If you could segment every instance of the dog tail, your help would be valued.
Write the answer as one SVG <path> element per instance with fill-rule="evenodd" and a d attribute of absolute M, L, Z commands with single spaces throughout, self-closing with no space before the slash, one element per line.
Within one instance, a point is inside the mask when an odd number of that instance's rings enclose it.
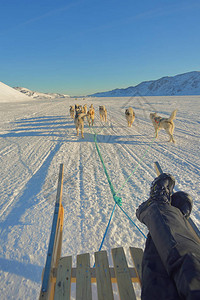
<path fill-rule="evenodd" d="M 174 110 L 171 114 L 171 115 L 168 119 L 169 122 L 174 120 L 176 116 L 177 110 L 178 109 Z"/>

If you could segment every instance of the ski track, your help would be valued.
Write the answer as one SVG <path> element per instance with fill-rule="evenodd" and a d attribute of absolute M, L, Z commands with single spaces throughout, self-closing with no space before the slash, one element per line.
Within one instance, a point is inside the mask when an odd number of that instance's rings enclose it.
<path fill-rule="evenodd" d="M 74 267 L 76 264 L 76 255 L 87 252 L 92 254 L 99 249 L 108 222 L 115 203 L 101 162 L 94 144 L 94 133 L 97 133 L 97 141 L 110 178 L 115 190 L 122 199 L 123 208 L 144 233 L 148 233 L 146 227 L 136 219 L 135 211 L 139 204 L 148 198 L 150 184 L 156 175 L 153 163 L 158 160 L 164 172 L 172 172 L 176 179 L 176 190 L 186 187 L 196 200 L 199 196 L 199 174 L 200 168 L 198 158 L 199 141 L 198 120 L 187 114 L 187 104 L 183 108 L 181 101 L 184 97 L 177 97 L 174 102 L 171 97 L 165 97 L 165 102 L 162 101 L 163 97 L 131 97 L 118 99 L 102 98 L 86 98 L 84 102 L 89 106 L 92 102 L 95 107 L 95 121 L 94 128 L 90 128 L 85 124 L 85 138 L 77 137 L 73 121 L 69 115 L 69 105 L 74 104 L 74 99 L 38 100 L 28 104 L 22 103 L 16 110 L 16 105 L 2 105 L 2 119 L 0 131 L 0 160 L 2 167 L 0 173 L 2 184 L 2 195 L 0 205 L 1 240 L 0 251 L 0 276 L 2 300 L 15 299 L 38 299 L 41 283 L 40 276 L 45 263 L 56 195 L 59 164 L 64 163 L 63 197 L 64 217 L 64 225 L 62 255 L 72 255 Z M 145 239 L 120 210 L 117 206 L 102 248 L 108 250 L 108 262 L 112 265 L 110 249 L 115 247 L 124 246 L 129 265 L 132 265 L 128 250 L 128 246 L 144 247 Z M 179 108 L 175 124 L 175 145 L 167 142 L 168 137 L 164 131 L 160 131 L 158 139 L 154 139 L 154 130 L 149 117 L 150 112 L 157 111 L 161 114 L 170 115 L 175 108 Z M 127 127 L 124 113 L 125 107 L 133 106 L 136 113 L 136 118 L 131 128 Z M 108 112 L 108 123 L 101 122 L 99 117 L 98 108 L 102 103 L 106 105 Z M 192 216 L 197 226 L 199 226 L 199 205 L 196 201 Z M 194 106 L 198 107 L 198 99 L 194 98 Z M 94 258 L 91 254 L 91 265 L 94 265 Z M 74 288 L 71 295 L 75 295 Z"/>

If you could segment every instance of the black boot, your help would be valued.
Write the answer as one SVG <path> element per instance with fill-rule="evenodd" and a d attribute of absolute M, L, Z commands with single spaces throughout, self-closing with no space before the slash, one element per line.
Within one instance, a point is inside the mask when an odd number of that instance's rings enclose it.
<path fill-rule="evenodd" d="M 190 215 L 192 210 L 193 202 L 192 198 L 188 193 L 181 191 L 179 191 L 175 193 L 171 196 L 171 205 L 177 207 L 187 219 Z"/>
<path fill-rule="evenodd" d="M 150 189 L 150 198 L 146 201 L 140 205 L 136 211 L 136 215 L 138 219 L 142 222 L 143 216 L 145 214 L 142 214 L 146 209 L 150 205 L 154 203 L 157 204 L 167 203 L 171 204 L 171 197 L 172 193 L 175 183 L 175 179 L 172 175 L 165 173 L 161 173 L 152 183 Z"/>
<path fill-rule="evenodd" d="M 171 197 L 172 193 L 175 183 L 175 179 L 172 175 L 165 173 L 161 173 L 152 183 L 150 189 L 150 197 L 152 201 L 157 201 L 162 202 L 171 203 Z"/>

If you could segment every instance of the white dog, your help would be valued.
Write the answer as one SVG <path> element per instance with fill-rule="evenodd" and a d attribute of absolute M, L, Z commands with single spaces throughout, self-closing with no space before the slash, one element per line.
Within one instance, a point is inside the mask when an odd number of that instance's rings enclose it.
<path fill-rule="evenodd" d="M 176 116 L 177 110 L 174 110 L 169 118 L 162 118 L 155 113 L 150 113 L 150 120 L 151 118 L 155 131 L 156 135 L 156 139 L 158 137 L 158 133 L 160 129 L 165 129 L 166 133 L 170 136 L 169 142 L 171 142 L 175 143 L 175 141 L 173 137 L 173 134 L 175 126 L 173 120 L 174 120 Z"/>
<path fill-rule="evenodd" d="M 107 111 L 104 105 L 103 106 L 99 106 L 99 108 L 100 120 L 103 121 L 107 122 Z"/>
<path fill-rule="evenodd" d="M 128 123 L 128 127 L 132 127 L 132 125 L 135 119 L 135 115 L 134 111 L 132 107 L 129 107 L 129 108 L 125 110 L 125 116 Z"/>
<path fill-rule="evenodd" d="M 84 137 L 83 133 L 84 131 L 84 117 L 88 115 L 84 113 L 83 114 L 82 107 L 78 106 L 76 106 L 76 110 L 74 111 L 76 111 L 74 121 L 77 133 L 77 136 L 79 136 L 79 128 L 81 131 L 81 135 L 83 139 Z"/>

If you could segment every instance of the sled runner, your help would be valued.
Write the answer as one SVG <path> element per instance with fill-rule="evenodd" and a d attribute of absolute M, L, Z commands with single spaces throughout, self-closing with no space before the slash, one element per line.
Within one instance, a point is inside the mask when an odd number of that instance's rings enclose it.
<path fill-rule="evenodd" d="M 90 265 L 90 256 L 88 253 L 77 255 L 77 264 L 76 268 L 72 267 L 72 256 L 62 257 L 61 256 L 63 221 L 64 211 L 62 204 L 63 169 L 63 164 L 61 164 L 60 169 L 58 183 L 56 200 L 51 232 L 45 267 L 43 271 L 42 281 L 42 285 L 40 293 L 39 300 L 46 299 L 64 300 L 70 299 L 71 289 L 71 283 L 76 283 L 76 299 L 83 299 L 88 300 L 92 299 L 92 283 L 96 283 L 98 299 L 105 300 L 114 300 L 113 291 L 113 283 L 117 283 L 119 296 L 120 300 L 136 299 L 135 291 L 132 283 L 138 283 L 141 287 L 141 266 L 143 253 L 143 249 L 131 247 L 129 248 L 134 267 L 129 267 L 126 258 L 123 247 L 112 249 L 111 250 L 114 267 L 110 267 L 108 261 L 107 252 L 103 251 L 95 252 L 95 267 L 91 268 Z"/>

